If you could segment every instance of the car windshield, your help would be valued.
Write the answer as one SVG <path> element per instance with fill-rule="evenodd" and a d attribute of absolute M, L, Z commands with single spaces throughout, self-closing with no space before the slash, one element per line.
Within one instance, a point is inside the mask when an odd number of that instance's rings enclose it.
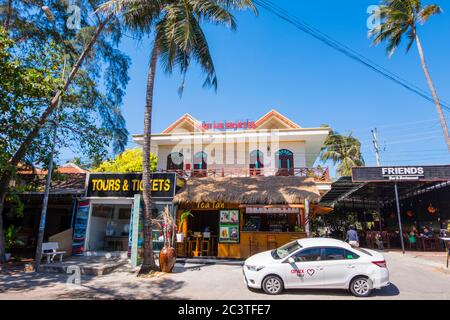
<path fill-rule="evenodd" d="M 271 253 L 273 258 L 279 260 L 277 259 L 282 259 L 288 256 L 302 247 L 298 242 L 299 241 L 294 241 L 279 247 L 279 248 L 272 251 Z"/>

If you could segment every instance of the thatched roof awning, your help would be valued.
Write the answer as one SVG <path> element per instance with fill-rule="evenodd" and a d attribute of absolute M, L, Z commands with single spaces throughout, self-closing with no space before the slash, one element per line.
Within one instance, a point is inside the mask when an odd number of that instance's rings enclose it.
<path fill-rule="evenodd" d="M 319 199 L 320 195 L 315 183 L 312 178 L 289 176 L 275 176 L 265 177 L 255 177 L 197 178 L 188 180 L 185 185 L 174 198 L 174 204 L 190 204 L 204 202 L 218 202 L 244 204 L 282 205 L 291 204 L 302 204 L 307 197 L 311 201 L 315 201 Z"/>

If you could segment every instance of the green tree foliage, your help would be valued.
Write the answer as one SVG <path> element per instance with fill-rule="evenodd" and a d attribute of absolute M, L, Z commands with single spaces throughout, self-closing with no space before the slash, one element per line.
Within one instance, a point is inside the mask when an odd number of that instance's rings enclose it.
<path fill-rule="evenodd" d="M 318 236 L 325 236 L 325 228 L 327 228 L 330 233 L 329 236 L 336 238 L 345 239 L 345 234 L 348 229 L 350 225 L 355 225 L 358 220 L 358 216 L 357 213 L 350 210 L 347 211 L 339 210 L 327 214 L 314 217 L 310 222 L 311 226 L 311 230 Z"/>
<path fill-rule="evenodd" d="M 8 168 L 8 162 L 18 143 L 29 129 L 39 112 L 39 106 L 58 84 L 58 79 L 51 77 L 48 73 L 49 70 L 41 70 L 37 68 L 28 67 L 17 59 L 14 58 L 10 51 L 14 43 L 0 27 L 0 129 L 0 171 L 11 170 L 15 168 Z"/>
<path fill-rule="evenodd" d="M 11 50 L 15 57 L 21 60 L 25 60 L 33 65 L 41 56 L 46 54 L 49 46 L 57 43 L 60 59 L 60 64 L 57 70 L 60 79 L 64 55 L 66 59 L 66 77 L 83 49 L 92 37 L 97 26 L 105 19 L 94 12 L 102 0 L 83 0 L 77 1 L 75 11 L 69 11 L 69 1 L 23 0 L 0 0 L 0 23 L 8 31 L 8 36 L 14 40 L 14 46 Z M 80 99 L 71 105 L 68 98 L 64 97 L 63 109 L 67 107 L 74 107 L 62 116 L 88 121 L 103 129 L 105 147 L 111 147 L 114 153 L 119 153 L 124 150 L 128 139 L 128 133 L 120 108 L 128 80 L 128 70 L 130 59 L 117 48 L 123 34 L 118 19 L 112 19 L 97 40 L 96 46 L 90 51 L 69 90 L 84 95 L 84 101 Z M 75 133 L 71 142 L 89 142 L 81 140 L 74 127 L 65 128 Z M 71 26 L 70 21 L 77 21 L 79 12 L 79 29 Z M 51 13 L 51 18 L 41 9 L 44 5 L 48 7 Z M 48 95 L 47 103 L 42 105 L 41 113 L 49 103 L 52 95 Z M 78 111 L 81 104 L 85 110 Z M 105 152 L 100 156 L 105 157 Z"/>
<path fill-rule="evenodd" d="M 337 172 L 340 176 L 351 176 L 351 168 L 357 166 L 364 166 L 364 160 L 361 153 L 361 144 L 359 140 L 351 135 L 351 134 L 347 136 L 331 131 L 325 142 L 320 154 L 320 159 L 325 162 L 331 160 L 335 166 L 338 163 Z"/>
<path fill-rule="evenodd" d="M 14 42 L 6 36 L 5 32 L 0 29 L 0 71 L 2 75 L 0 79 L 0 144 L 0 173 L 8 172 L 14 173 L 15 168 L 8 167 L 8 161 L 24 138 L 39 119 L 42 109 L 48 102 L 51 95 L 61 84 L 61 76 L 63 65 L 61 50 L 60 46 L 53 43 L 47 44 L 42 52 L 37 52 L 18 58 L 14 55 Z M 51 118 L 47 125 L 42 128 L 38 137 L 30 147 L 23 162 L 32 165 L 41 165 L 45 167 L 51 146 L 56 143 L 57 151 L 66 148 L 70 148 L 89 157 L 105 157 L 107 153 L 108 140 L 111 136 L 99 120 L 98 114 L 92 107 L 91 100 L 92 91 L 85 89 L 90 87 L 90 80 L 82 77 L 77 77 L 76 84 L 67 94 L 58 113 Z M 58 141 L 52 141 L 52 132 L 57 125 L 58 130 Z"/>
<path fill-rule="evenodd" d="M 125 151 L 114 159 L 105 161 L 97 168 L 92 171 L 96 172 L 102 172 L 125 173 L 138 173 L 143 172 L 142 149 L 138 148 L 133 148 Z M 157 156 L 152 153 L 150 156 L 150 164 L 151 162 L 150 170 L 154 172 L 157 167 Z"/>

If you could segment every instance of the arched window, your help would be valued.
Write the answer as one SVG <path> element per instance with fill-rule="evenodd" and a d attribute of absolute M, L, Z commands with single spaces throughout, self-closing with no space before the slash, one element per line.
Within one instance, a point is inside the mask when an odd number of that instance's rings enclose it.
<path fill-rule="evenodd" d="M 197 152 L 194 156 L 194 174 L 197 176 L 206 176 L 207 164 L 207 155 L 205 152 L 201 151 L 202 152 Z"/>
<path fill-rule="evenodd" d="M 184 166 L 184 158 L 182 153 L 180 152 L 176 152 L 169 154 L 167 157 L 167 170 L 172 171 L 179 170 L 183 170 Z"/>
<path fill-rule="evenodd" d="M 251 176 L 252 175 L 261 175 L 262 172 L 264 168 L 264 153 L 259 150 L 255 150 L 251 152 L 250 153 L 250 162 L 249 167 Z"/>
<path fill-rule="evenodd" d="M 276 155 L 278 162 L 278 174 L 281 175 L 293 175 L 294 173 L 294 157 L 293 153 L 289 150 L 285 149 L 280 149 L 276 154 Z"/>

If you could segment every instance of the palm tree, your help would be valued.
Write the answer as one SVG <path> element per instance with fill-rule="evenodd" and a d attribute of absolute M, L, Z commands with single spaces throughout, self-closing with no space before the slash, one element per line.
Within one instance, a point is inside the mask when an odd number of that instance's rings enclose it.
<path fill-rule="evenodd" d="M 201 26 L 201 22 L 208 22 L 218 25 L 224 25 L 233 30 L 236 29 L 236 22 L 230 10 L 252 9 L 256 14 L 256 9 L 251 0 L 175 0 L 169 1 L 127 0 L 110 0 L 99 9 L 118 14 L 122 13 L 125 24 L 135 31 L 139 31 L 145 34 L 154 29 L 154 36 L 152 44 L 147 82 L 146 100 L 144 121 L 143 170 L 144 230 L 143 263 L 139 274 L 145 274 L 157 269 L 153 256 L 152 239 L 152 223 L 151 208 L 152 204 L 150 182 L 150 164 L 151 126 L 155 75 L 158 59 L 161 59 L 163 68 L 166 73 L 171 74 L 175 67 L 179 68 L 184 77 L 192 60 L 198 63 L 206 75 L 204 87 L 212 87 L 217 90 L 217 76 L 207 40 Z M 159 7 L 159 12 L 155 15 L 155 7 Z"/>
<path fill-rule="evenodd" d="M 334 165 L 339 164 L 337 171 L 340 176 L 351 176 L 351 168 L 357 166 L 364 166 L 364 161 L 361 152 L 361 144 L 359 140 L 351 135 L 347 136 L 342 135 L 336 132 L 331 131 L 325 142 L 320 154 L 321 161 L 326 161 L 331 160 Z"/>
<path fill-rule="evenodd" d="M 373 39 L 375 46 L 384 41 L 388 42 L 387 49 L 388 56 L 392 56 L 395 51 L 404 37 L 408 37 L 407 53 L 415 42 L 419 53 L 422 68 L 424 73 L 436 107 L 444 134 L 445 141 L 450 152 L 450 141 L 448 129 L 445 117 L 442 111 L 441 105 L 435 88 L 427 67 L 422 46 L 417 31 L 418 24 L 425 24 L 431 16 L 438 14 L 442 12 L 441 8 L 437 4 L 432 4 L 423 6 L 420 0 L 383 0 L 377 12 L 382 20 L 382 23 L 371 30 L 369 34 Z"/>

